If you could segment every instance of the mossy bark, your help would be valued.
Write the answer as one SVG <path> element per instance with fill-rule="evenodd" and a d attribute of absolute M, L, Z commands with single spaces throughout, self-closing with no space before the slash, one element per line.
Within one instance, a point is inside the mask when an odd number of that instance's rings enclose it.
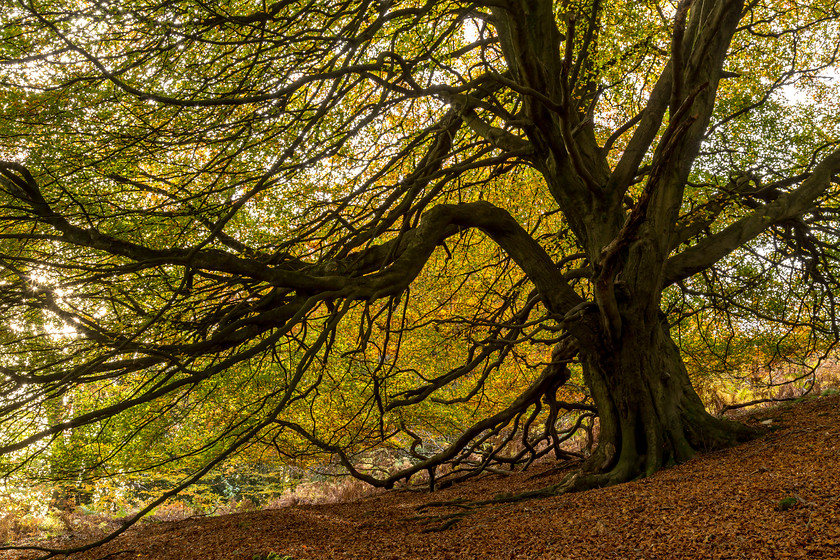
<path fill-rule="evenodd" d="M 620 339 L 602 340 L 601 346 L 585 346 L 580 349 L 585 379 L 599 412 L 600 430 L 598 446 L 577 475 L 564 482 L 568 489 L 583 489 L 620 483 L 652 474 L 664 466 L 689 460 L 696 452 L 729 446 L 753 437 L 759 432 L 744 425 L 716 417 L 708 413 L 692 386 L 678 348 L 671 338 L 666 325 L 660 319 L 649 323 L 640 320 L 624 323 Z"/>

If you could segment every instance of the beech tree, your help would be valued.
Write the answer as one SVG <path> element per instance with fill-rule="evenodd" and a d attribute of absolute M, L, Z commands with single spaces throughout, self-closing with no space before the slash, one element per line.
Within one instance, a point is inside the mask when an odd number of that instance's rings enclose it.
<path fill-rule="evenodd" d="M 533 457 L 540 441 L 562 458 L 560 420 L 566 412 L 599 419 L 598 446 L 553 493 L 620 483 L 754 435 L 754 430 L 709 414 L 692 386 L 674 331 L 686 317 L 712 308 L 743 325 L 774 324 L 776 339 L 806 327 L 815 348 L 829 348 L 838 333 L 835 312 L 840 125 L 836 79 L 838 12 L 836 3 L 763 0 L 682 0 L 678 2 L 503 0 L 497 2 L 329 0 L 278 1 L 5 1 L 2 15 L 0 133 L 0 252 L 2 307 L 2 445 L 7 473 L 84 428 L 102 435 L 123 426 L 112 456 L 132 453 L 131 438 L 147 432 L 173 434 L 174 419 L 206 418 L 210 435 L 182 456 L 207 450 L 186 486 L 227 456 L 259 441 L 285 455 L 312 448 L 336 455 L 354 475 L 380 487 L 488 449 L 489 435 L 524 434 L 522 454 L 507 458 L 493 444 L 478 467 Z M 358 468 L 354 454 L 384 444 L 405 448 L 410 462 L 384 474 Z M 448 418 L 457 433 L 435 449 L 423 416 L 469 410 Z M 568 379 L 579 372 L 583 384 L 575 401 Z"/>

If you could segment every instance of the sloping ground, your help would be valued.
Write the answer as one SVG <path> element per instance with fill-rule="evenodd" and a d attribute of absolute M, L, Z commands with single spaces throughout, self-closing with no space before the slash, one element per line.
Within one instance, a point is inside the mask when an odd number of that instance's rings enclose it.
<path fill-rule="evenodd" d="M 558 481 L 563 474 L 543 468 L 509 476 L 489 475 L 476 481 L 430 494 L 404 491 L 386 492 L 351 503 L 303 506 L 137 527 L 100 549 L 73 558 L 227 560 L 289 555 L 295 559 L 599 559 L 758 559 L 789 558 L 840 559 L 840 396 L 829 396 L 756 412 L 748 422 L 770 421 L 777 429 L 762 438 L 732 449 L 706 454 L 651 477 L 624 485 L 547 499 L 488 505 L 470 510 L 460 506 L 433 507 L 418 511 L 423 504 L 460 499 L 477 500 L 539 488 Z M 456 520 L 447 530 L 428 532 L 450 520 Z M 442 516 L 434 519 L 416 519 L 422 515 Z M 452 513 L 466 513 L 464 517 L 446 517 Z"/>

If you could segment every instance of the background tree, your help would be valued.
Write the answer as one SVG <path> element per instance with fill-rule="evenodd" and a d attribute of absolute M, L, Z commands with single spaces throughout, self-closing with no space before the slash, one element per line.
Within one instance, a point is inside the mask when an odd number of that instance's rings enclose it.
<path fill-rule="evenodd" d="M 619 483 L 751 435 L 752 430 L 710 415 L 694 390 L 672 332 L 687 332 L 689 319 L 708 313 L 766 333 L 771 347 L 795 330 L 823 352 L 836 340 L 837 174 L 840 170 L 836 68 L 839 11 L 833 2 L 695 0 L 676 3 L 607 1 L 403 2 L 98 2 L 6 0 L 2 14 L 0 217 L 3 465 L 7 473 L 30 466 L 67 432 L 101 447 L 82 469 L 123 461 L 121 468 L 154 468 L 178 457 L 195 463 L 176 493 L 230 455 L 256 444 L 297 459 L 315 450 L 336 455 L 354 475 L 381 487 L 449 462 L 473 472 L 497 463 L 525 463 L 548 451 L 564 458 L 559 442 L 597 413 L 601 435 L 596 449 L 555 492 Z M 358 468 L 357 454 L 382 445 L 403 450 L 408 463 L 383 473 Z M 523 450 L 511 457 L 501 445 L 515 438 Z M 61 415 L 45 411 L 60 400 L 68 405 Z M 159 450 L 144 456 L 149 442 L 163 442 Z"/>

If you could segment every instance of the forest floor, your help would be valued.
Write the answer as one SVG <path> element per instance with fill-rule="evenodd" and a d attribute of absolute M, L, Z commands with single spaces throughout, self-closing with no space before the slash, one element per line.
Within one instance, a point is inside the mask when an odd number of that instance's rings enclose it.
<path fill-rule="evenodd" d="M 786 558 L 840 559 L 840 396 L 832 395 L 755 411 L 744 417 L 748 423 L 764 422 L 774 428 L 766 436 L 735 448 L 703 454 L 684 464 L 658 472 L 654 476 L 618 486 L 544 499 L 488 505 L 470 509 L 464 505 L 422 508 L 432 502 L 462 500 L 471 501 L 543 487 L 559 481 L 564 473 L 546 464 L 506 476 L 491 474 L 434 493 L 400 490 L 379 493 L 353 502 L 294 506 L 277 509 L 160 523 L 142 523 L 104 546 L 71 559 L 147 560 L 178 559 L 188 560 L 321 559 L 558 559 L 763 559 Z M 446 530 L 429 532 L 454 518 L 455 522 Z M 66 546 L 72 537 L 50 544 Z"/>

